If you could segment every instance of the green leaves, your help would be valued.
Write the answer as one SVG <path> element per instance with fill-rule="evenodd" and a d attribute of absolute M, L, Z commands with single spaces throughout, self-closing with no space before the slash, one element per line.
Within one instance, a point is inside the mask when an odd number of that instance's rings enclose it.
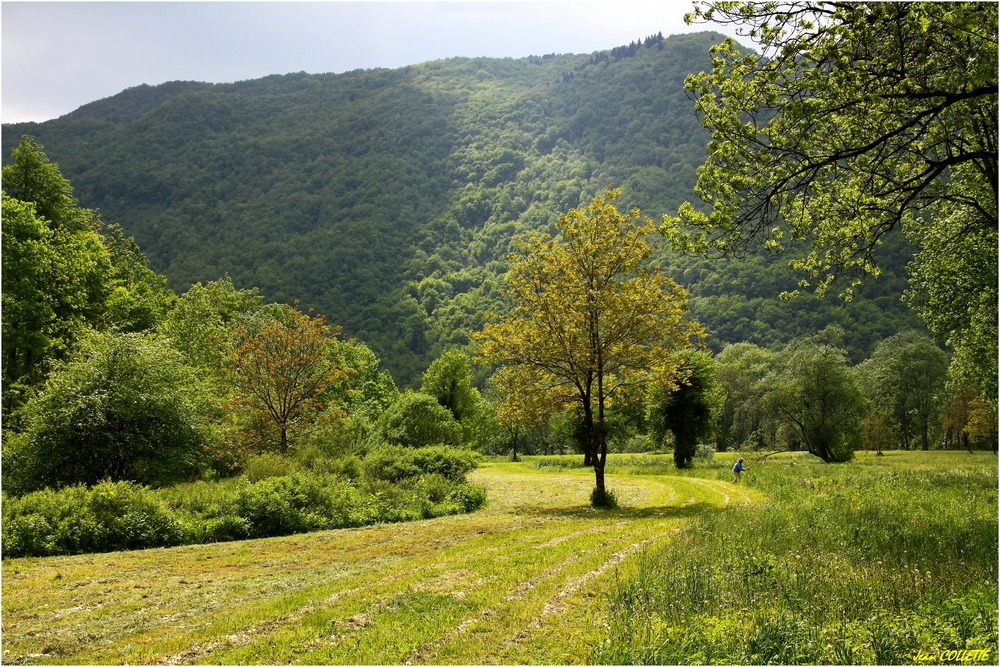
<path fill-rule="evenodd" d="M 583 410 L 598 486 L 603 492 L 603 466 L 606 455 L 605 408 L 613 397 L 641 396 L 652 382 L 670 386 L 678 363 L 672 352 L 687 347 L 704 335 L 699 325 L 686 318 L 687 298 L 683 288 L 646 265 L 653 252 L 646 240 L 656 229 L 636 208 L 623 215 L 613 205 L 620 191 L 611 189 L 582 209 L 571 209 L 557 222 L 558 238 L 534 232 L 515 241 L 518 252 L 512 255 L 505 293 L 513 303 L 511 311 L 488 322 L 481 333 L 473 336 L 480 346 L 478 354 L 484 361 L 505 366 L 494 376 L 504 400 L 496 409 L 499 422 L 530 424 L 546 417 L 557 406 L 576 402 Z"/>
<path fill-rule="evenodd" d="M 5 470 L 4 483 L 17 490 L 81 483 L 94 484 L 103 478 L 159 484 L 168 483 L 191 473 L 202 461 L 211 436 L 205 417 L 205 399 L 195 375 L 184 363 L 181 356 L 160 339 L 138 334 L 91 334 L 79 357 L 57 367 L 44 389 L 24 407 L 26 427 L 13 452 L 17 464 Z"/>
<path fill-rule="evenodd" d="M 822 293 L 841 269 L 855 268 L 869 274 L 874 271 L 873 252 L 882 236 L 913 213 L 941 201 L 960 201 L 962 184 L 968 179 L 989 183 L 996 170 L 996 7 L 992 5 L 941 5 L 936 3 L 816 5 L 717 3 L 695 10 L 699 17 L 736 25 L 756 36 L 763 53 L 742 55 L 732 38 L 716 48 L 712 71 L 689 78 L 686 86 L 696 97 L 696 109 L 714 136 L 695 191 L 713 208 L 710 214 L 697 214 L 689 207 L 682 208 L 677 218 L 667 219 L 668 231 L 687 225 L 709 233 L 700 248 L 728 252 L 749 244 L 784 245 L 774 231 L 787 229 L 790 239 L 810 237 L 817 251 L 796 265 L 809 276 L 808 286 Z M 981 205 L 996 228 L 996 183 Z M 975 23 L 993 29 L 965 32 Z M 949 171 L 962 164 L 964 171 Z"/>

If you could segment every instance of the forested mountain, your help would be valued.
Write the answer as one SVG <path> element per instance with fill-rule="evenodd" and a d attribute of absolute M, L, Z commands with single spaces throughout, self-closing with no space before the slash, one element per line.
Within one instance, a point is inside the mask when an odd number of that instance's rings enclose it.
<path fill-rule="evenodd" d="M 496 291 L 512 236 L 531 229 L 551 230 L 559 214 L 588 200 L 612 184 L 623 188 L 622 203 L 656 219 L 690 198 L 709 138 L 681 85 L 688 74 L 711 68 L 709 48 L 723 38 L 716 33 L 647 38 L 603 53 L 505 59 L 457 58 L 396 69 L 313 75 L 299 73 L 228 84 L 178 82 L 133 88 L 48 122 L 3 125 L 3 163 L 23 133 L 33 135 L 72 183 L 82 206 L 101 209 L 102 217 L 133 235 L 157 272 L 165 274 L 175 291 L 229 274 L 238 288 L 259 287 L 265 298 L 314 308 L 372 347 L 402 386 L 418 385 L 420 372 L 448 346 L 465 346 L 487 310 L 496 306 Z M 910 248 L 898 237 L 884 255 L 883 275 L 850 304 L 805 295 L 792 302 L 777 301 L 777 294 L 798 282 L 785 260 L 759 256 L 721 261 L 678 256 L 661 249 L 658 261 L 689 291 L 694 315 L 707 326 L 713 349 L 738 340 L 773 346 L 837 322 L 855 363 L 868 356 L 878 341 L 905 328 L 924 328 L 901 300 Z"/>

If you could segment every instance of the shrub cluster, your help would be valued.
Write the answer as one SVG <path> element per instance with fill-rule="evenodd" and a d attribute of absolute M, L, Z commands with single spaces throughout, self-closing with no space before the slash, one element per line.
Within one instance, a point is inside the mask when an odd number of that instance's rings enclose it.
<path fill-rule="evenodd" d="M 263 456 L 248 469 L 249 476 L 221 481 L 202 481 L 155 491 L 131 482 L 103 481 L 90 488 L 80 484 L 58 490 L 47 489 L 16 498 L 3 497 L 2 525 L 3 557 L 40 556 L 99 552 L 268 537 L 319 530 L 423 519 L 474 511 L 487 504 L 485 489 L 465 483 L 465 474 L 476 466 L 476 454 L 442 447 L 415 449 L 388 447 L 375 450 L 359 466 L 356 460 L 347 461 L 338 472 L 299 470 L 291 472 L 279 462 Z"/>

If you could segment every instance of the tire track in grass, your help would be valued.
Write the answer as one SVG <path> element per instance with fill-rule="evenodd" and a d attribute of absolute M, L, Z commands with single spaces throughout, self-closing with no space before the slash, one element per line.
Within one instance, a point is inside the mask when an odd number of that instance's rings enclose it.
<path fill-rule="evenodd" d="M 645 520 L 645 528 L 636 532 L 616 551 L 590 568 L 563 581 L 562 586 L 554 589 L 536 602 L 533 615 L 522 619 L 512 618 L 507 620 L 521 629 L 512 629 L 505 639 L 495 636 L 503 650 L 489 654 L 464 652 L 456 645 L 469 630 L 487 617 L 491 617 L 491 622 L 497 622 L 498 610 L 492 607 L 466 619 L 450 632 L 407 656 L 407 661 L 412 663 L 425 662 L 435 663 L 457 662 L 474 663 L 497 662 L 503 663 L 538 662 L 543 652 L 531 650 L 531 643 L 547 625 L 559 626 L 559 619 L 553 619 L 571 607 L 568 600 L 589 584 L 593 584 L 629 557 L 658 539 L 668 539 L 670 535 L 678 531 L 683 520 L 666 512 L 657 512 L 652 515 L 666 518 Z M 587 656 L 578 652 L 582 647 L 578 645 L 574 654 L 546 649 L 550 661 L 559 663 L 583 660 Z M 689 486 L 675 483 L 686 478 L 670 477 L 670 488 L 663 489 L 664 480 L 645 480 L 661 487 L 661 493 L 653 494 L 663 498 L 664 492 L 672 499 L 676 498 L 677 486 Z M 691 485 L 696 496 L 688 498 L 689 502 L 695 502 L 708 491 L 712 497 L 724 496 L 720 488 L 713 486 Z M 601 606 L 598 600 L 585 600 L 576 605 Z M 488 643 L 493 637 L 477 636 L 476 644 Z"/>
<path fill-rule="evenodd" d="M 634 531 L 620 531 L 619 538 L 627 537 L 626 546 L 602 561 L 600 554 L 592 554 L 595 549 L 576 549 L 566 557 L 539 570 L 530 578 L 516 582 L 512 589 L 506 589 L 503 597 L 473 614 L 454 621 L 454 627 L 433 639 L 419 643 L 409 652 L 396 654 L 373 651 L 382 633 L 379 626 L 399 619 L 390 618 L 379 621 L 370 609 L 362 613 L 375 620 L 367 621 L 353 632 L 340 638 L 302 637 L 297 647 L 302 653 L 292 649 L 287 654 L 247 651 L 222 656 L 225 662 L 245 662 L 251 655 L 274 662 L 383 662 L 489 662 L 497 660 L 499 654 L 454 660 L 440 651 L 442 647 L 455 644 L 471 629 L 487 619 L 493 624 L 503 627 L 520 625 L 532 629 L 532 625 L 525 615 L 537 617 L 552 596 L 558 597 L 561 592 L 564 598 L 584 583 L 602 574 L 646 543 L 664 534 L 660 529 L 650 537 L 647 532 L 655 526 L 635 524 L 635 528 L 644 538 L 630 537 Z M 617 520 L 600 526 L 593 526 L 545 540 L 544 534 L 562 528 L 544 523 L 527 528 L 529 534 L 523 536 L 523 543 L 538 542 L 535 548 L 562 544 L 565 540 L 559 538 L 577 539 L 619 529 L 630 522 Z M 437 614 L 422 616 L 417 627 L 408 628 L 408 633 L 426 636 L 428 627 L 443 627 L 448 622 Z M 453 554 L 450 559 L 452 567 L 462 570 L 477 566 L 461 560 L 461 554 Z M 397 589 L 395 598 L 403 598 L 416 587 Z M 524 642 L 529 633 L 515 633 L 515 646 Z M 274 635 L 260 638 L 256 642 L 274 643 Z M 592 557 L 597 557 L 597 567 L 583 562 Z M 502 646 L 509 650 L 511 642 L 496 638 Z M 586 569 L 576 577 L 572 577 L 581 563 Z M 584 510 L 572 515 L 591 514 L 590 520 L 594 520 L 592 511 Z M 563 570 L 570 570 L 564 579 L 559 578 Z M 344 645 L 351 643 L 351 650 L 344 652 Z M 717 489 L 708 489 L 715 495 Z M 489 638 L 477 636 L 481 641 Z M 581 521 L 570 519 L 569 523 Z"/>
<path fill-rule="evenodd" d="M 590 554 L 593 550 L 583 550 L 571 553 L 569 557 L 548 568 L 543 570 L 530 579 L 519 583 L 512 592 L 506 595 L 498 602 L 465 619 L 457 626 L 442 636 L 421 646 L 404 657 L 403 664 L 421 663 L 429 660 L 442 646 L 459 638 L 471 627 L 489 617 L 500 617 L 503 609 L 524 598 L 537 588 L 545 581 L 556 578 L 560 573 Z M 535 547 L 537 549 L 556 546 L 566 541 L 621 527 L 628 522 L 617 522 L 612 524 L 594 527 L 558 537 Z"/>
<path fill-rule="evenodd" d="M 723 505 L 725 484 L 677 476 L 614 476 L 608 483 L 625 488 L 631 506 L 612 512 L 594 511 L 586 501 L 593 483 L 588 471 L 554 474 L 511 464 L 493 464 L 474 472 L 471 479 L 488 486 L 491 504 L 480 512 L 428 521 L 325 532 L 246 542 L 24 561 L 11 581 L 9 563 L 4 563 L 4 662 L 140 663 L 319 662 L 531 662 L 535 644 L 554 663 L 586 658 L 586 637 L 568 623 L 592 626 L 604 607 L 592 595 L 613 570 L 651 541 L 665 538 L 685 520 L 684 500 Z M 107 584 L 88 584 L 96 562 L 118 578 Z M 56 653 L 39 653 L 39 648 L 61 635 L 67 637 Z M 101 604 L 99 614 L 67 612 L 75 607 L 92 608 Z"/>

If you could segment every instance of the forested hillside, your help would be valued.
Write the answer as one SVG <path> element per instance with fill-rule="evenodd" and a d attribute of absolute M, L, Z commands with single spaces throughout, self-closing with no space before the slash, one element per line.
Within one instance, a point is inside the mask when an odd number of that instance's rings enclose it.
<path fill-rule="evenodd" d="M 482 328 L 482 314 L 493 306 L 512 236 L 531 229 L 553 230 L 558 214 L 589 200 L 610 184 L 622 187 L 624 207 L 637 206 L 656 220 L 690 198 L 708 139 L 682 86 L 687 74 L 710 69 L 709 47 L 722 39 L 716 33 L 648 39 L 594 55 L 547 55 L 520 59 L 456 58 L 397 69 L 314 75 L 300 73 L 229 84 L 179 82 L 133 88 L 49 122 L 3 126 L 3 164 L 23 133 L 33 135 L 73 185 L 82 206 L 101 209 L 102 217 L 133 235 L 155 271 L 165 274 L 175 292 L 228 274 L 237 288 L 257 287 L 266 299 L 314 308 L 374 349 L 401 386 L 417 386 L 422 371 L 448 347 L 469 345 L 469 330 Z M 905 328 L 924 328 L 901 300 L 910 248 L 898 237 L 883 256 L 883 275 L 850 304 L 806 295 L 790 303 L 775 298 L 798 281 L 785 259 L 760 256 L 713 261 L 658 252 L 658 260 L 689 292 L 695 317 L 707 326 L 709 345 L 718 351 L 725 342 L 783 343 L 835 323 L 846 330 L 844 343 L 855 363 L 868 357 L 877 342 Z"/>

